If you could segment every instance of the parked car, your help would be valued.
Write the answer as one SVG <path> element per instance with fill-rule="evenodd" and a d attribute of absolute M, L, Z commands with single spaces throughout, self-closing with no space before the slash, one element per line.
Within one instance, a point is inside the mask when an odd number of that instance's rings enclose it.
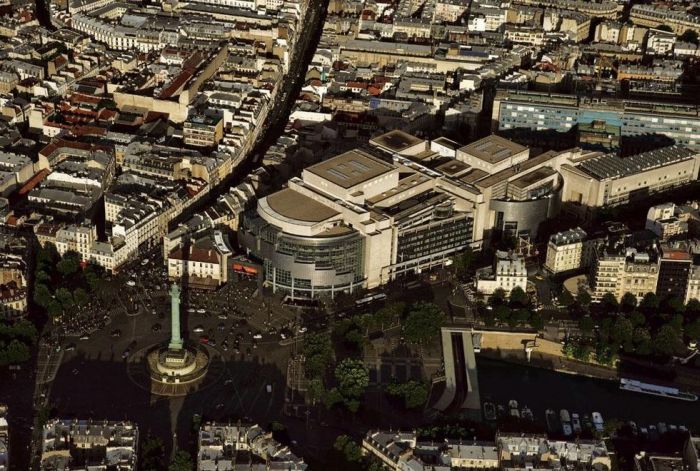
<path fill-rule="evenodd" d="M 194 326 L 193 332 L 197 333 L 201 333 L 205 331 L 204 330 L 203 326 L 199 325 L 198 324 L 195 328 Z"/>
<path fill-rule="evenodd" d="M 603 432 L 604 430 L 604 423 L 602 415 L 598 412 L 593 412 L 592 415 L 592 419 L 594 427 L 597 432 Z"/>
<path fill-rule="evenodd" d="M 122 332 L 121 331 L 120 329 L 114 329 L 111 333 L 110 335 L 113 337 L 120 337 Z"/>

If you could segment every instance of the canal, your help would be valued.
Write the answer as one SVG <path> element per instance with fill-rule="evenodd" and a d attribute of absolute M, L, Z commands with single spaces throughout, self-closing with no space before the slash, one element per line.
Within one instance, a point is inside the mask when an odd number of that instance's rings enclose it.
<path fill-rule="evenodd" d="M 700 430 L 700 402 L 689 402 L 624 391 L 620 390 L 618 383 L 614 382 L 560 373 L 553 371 L 504 362 L 477 356 L 477 366 L 481 399 L 505 405 L 512 399 L 518 400 L 520 408 L 527 406 L 532 410 L 536 420 L 544 422 L 545 409 L 551 408 L 556 410 L 567 409 L 570 413 L 589 414 L 594 411 L 600 412 L 605 419 L 614 418 L 626 421 L 633 420 L 640 426 L 664 422 L 668 424 L 684 425 L 691 429 Z"/>

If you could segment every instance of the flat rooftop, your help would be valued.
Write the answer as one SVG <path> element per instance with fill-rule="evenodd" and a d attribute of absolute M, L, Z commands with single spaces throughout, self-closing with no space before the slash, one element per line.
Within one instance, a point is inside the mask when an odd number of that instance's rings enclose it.
<path fill-rule="evenodd" d="M 306 170 L 345 189 L 351 188 L 362 183 L 373 179 L 377 177 L 395 170 L 395 167 L 359 149 L 355 149 L 336 156 L 330 159 L 307 168 Z"/>
<path fill-rule="evenodd" d="M 616 179 L 644 172 L 653 169 L 673 164 L 685 160 L 689 159 L 695 156 L 695 152 L 687 148 L 674 145 L 622 158 L 616 154 L 606 154 L 589 159 L 580 163 L 578 167 L 585 172 L 594 177 L 601 180 L 606 179 Z"/>
<path fill-rule="evenodd" d="M 491 164 L 499 163 L 529 149 L 523 146 L 494 134 L 483 138 L 475 142 L 460 148 L 459 150 L 464 153 Z"/>
<path fill-rule="evenodd" d="M 314 223 L 326 220 L 338 215 L 339 213 L 333 209 L 306 196 L 291 189 L 287 188 L 266 197 L 267 202 L 271 209 L 281 215 L 290 219 Z"/>
<path fill-rule="evenodd" d="M 454 176 L 466 171 L 470 168 L 470 166 L 458 160 L 450 160 L 442 164 L 434 169 L 449 176 Z"/>
<path fill-rule="evenodd" d="M 520 177 L 508 183 L 522 189 L 523 189 L 548 177 L 556 173 L 556 171 L 550 167 L 541 167 Z"/>
<path fill-rule="evenodd" d="M 400 130 L 392 130 L 370 140 L 370 143 L 386 149 L 393 152 L 399 152 L 425 141 L 424 140 Z"/>

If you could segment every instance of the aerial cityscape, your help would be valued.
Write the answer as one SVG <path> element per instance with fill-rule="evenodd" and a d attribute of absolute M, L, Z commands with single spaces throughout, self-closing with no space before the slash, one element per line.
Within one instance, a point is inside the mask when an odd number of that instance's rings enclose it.
<path fill-rule="evenodd" d="M 578 471 L 700 471 L 700 0 L 0 0 L 0 471 L 336 471 L 563 470 Z"/>

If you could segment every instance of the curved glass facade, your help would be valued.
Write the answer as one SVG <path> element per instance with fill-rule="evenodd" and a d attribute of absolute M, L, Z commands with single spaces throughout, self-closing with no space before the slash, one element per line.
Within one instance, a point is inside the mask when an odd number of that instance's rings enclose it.
<path fill-rule="evenodd" d="M 289 293 L 294 297 L 316 297 L 324 295 L 332 296 L 339 292 L 350 292 L 364 285 L 364 239 L 360 233 L 344 226 L 339 226 L 324 237 L 301 237 L 284 233 L 280 228 L 266 222 L 255 213 L 247 213 L 243 217 L 239 234 L 239 243 L 248 250 L 250 254 L 263 262 L 265 284 L 277 291 L 281 290 Z"/>

